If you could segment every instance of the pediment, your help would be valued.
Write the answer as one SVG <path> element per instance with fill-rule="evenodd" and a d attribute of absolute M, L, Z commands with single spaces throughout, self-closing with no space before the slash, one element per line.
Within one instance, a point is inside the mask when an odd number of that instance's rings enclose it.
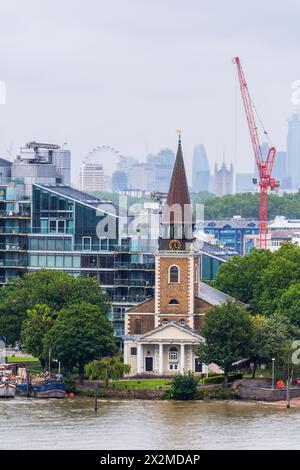
<path fill-rule="evenodd" d="M 178 341 L 197 342 L 201 342 L 205 340 L 198 334 L 193 331 L 173 323 L 161 326 L 145 334 L 140 337 L 140 342 L 145 340 L 150 341 L 160 341 L 164 340 L 169 341 L 173 341 L 180 340 Z"/>

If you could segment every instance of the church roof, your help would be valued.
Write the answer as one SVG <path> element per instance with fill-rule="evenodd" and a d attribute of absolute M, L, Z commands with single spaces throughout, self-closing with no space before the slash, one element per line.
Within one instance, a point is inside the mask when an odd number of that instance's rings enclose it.
<path fill-rule="evenodd" d="M 235 302 L 242 304 L 232 297 L 213 287 L 201 281 L 200 284 L 200 291 L 199 296 L 195 296 L 195 300 L 194 313 L 202 313 L 203 309 L 203 304 L 200 302 L 202 301 L 206 304 L 213 306 L 220 305 L 227 302 Z M 150 313 L 155 314 L 155 302 L 154 297 L 151 298 L 127 310 L 126 313 Z"/>

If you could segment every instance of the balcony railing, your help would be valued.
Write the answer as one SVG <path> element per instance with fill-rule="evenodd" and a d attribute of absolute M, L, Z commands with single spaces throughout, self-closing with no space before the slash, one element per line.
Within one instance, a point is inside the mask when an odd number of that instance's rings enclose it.
<path fill-rule="evenodd" d="M 129 303 L 139 303 L 144 301 L 150 298 L 149 296 L 141 296 L 143 295 L 135 296 L 129 296 L 113 295 L 112 298 L 112 302 Z"/>
<path fill-rule="evenodd" d="M 19 235 L 17 234 L 25 235 L 29 233 L 30 233 L 30 227 L 0 227 L 0 235 L 2 234 L 6 234 Z"/>
<path fill-rule="evenodd" d="M 125 286 L 148 287 L 153 287 L 153 282 L 148 281 L 150 280 L 136 279 L 115 279 L 114 284 L 116 285 Z"/>
<path fill-rule="evenodd" d="M 29 211 L 14 211 L 0 210 L 0 218 L 6 218 L 10 217 L 19 218 L 17 217 L 24 218 L 30 218 L 31 214 Z"/>
<path fill-rule="evenodd" d="M 6 244 L 0 243 L 0 250 L 3 251 L 26 251 L 27 249 L 26 245 L 8 244 Z"/>
<path fill-rule="evenodd" d="M 20 277 L 16 276 L 0 276 L 0 284 L 4 284 L 10 282 L 21 279 Z"/>
<path fill-rule="evenodd" d="M 121 270 L 154 270 L 155 268 L 155 263 L 139 263 L 121 262 L 115 262 L 114 265 L 115 268 Z"/>
<path fill-rule="evenodd" d="M 27 260 L 0 260 L 0 267 L 19 267 L 26 268 L 28 264 Z"/>

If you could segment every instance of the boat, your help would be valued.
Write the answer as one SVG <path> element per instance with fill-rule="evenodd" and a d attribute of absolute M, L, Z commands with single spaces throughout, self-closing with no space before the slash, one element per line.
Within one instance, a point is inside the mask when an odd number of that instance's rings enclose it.
<path fill-rule="evenodd" d="M 64 398 L 66 392 L 65 385 L 62 381 L 58 380 L 53 380 L 49 379 L 42 382 L 24 382 L 16 384 L 17 389 L 17 393 L 30 397 L 37 398 Z"/>
<path fill-rule="evenodd" d="M 0 382 L 0 398 L 14 398 L 16 394 L 16 385 L 8 381 L 3 381 L 5 382 Z"/>

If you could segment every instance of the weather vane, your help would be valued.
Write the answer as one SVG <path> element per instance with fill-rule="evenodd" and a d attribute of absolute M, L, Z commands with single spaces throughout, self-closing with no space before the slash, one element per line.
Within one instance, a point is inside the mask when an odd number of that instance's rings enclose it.
<path fill-rule="evenodd" d="M 178 135 L 178 142 L 181 143 L 181 136 L 182 130 L 180 129 L 176 129 L 176 131 Z"/>

